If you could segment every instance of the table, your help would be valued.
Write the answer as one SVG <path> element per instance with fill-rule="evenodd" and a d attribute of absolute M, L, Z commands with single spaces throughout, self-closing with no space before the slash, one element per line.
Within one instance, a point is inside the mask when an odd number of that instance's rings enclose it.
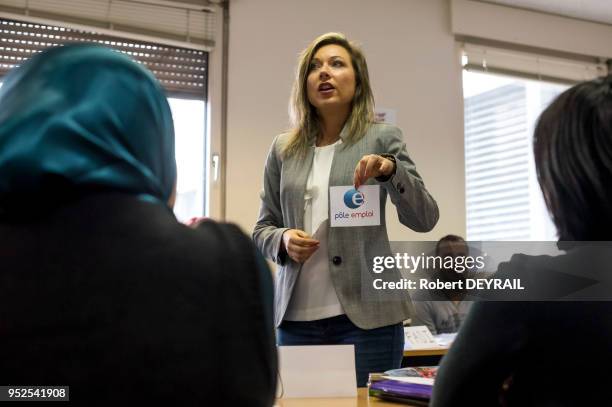
<path fill-rule="evenodd" d="M 412 349 L 404 350 L 403 357 L 412 357 L 435 356 L 444 356 L 448 351 L 449 347 L 435 347 L 437 348 L 417 349 Z"/>
<path fill-rule="evenodd" d="M 321 406 L 330 407 L 356 407 L 379 406 L 409 406 L 411 404 L 397 403 L 381 400 L 377 398 L 369 398 L 367 392 L 367 388 L 357 388 L 357 397 L 349 398 L 305 398 L 283 399 L 277 399 L 275 406 L 278 407 L 317 407 Z"/>

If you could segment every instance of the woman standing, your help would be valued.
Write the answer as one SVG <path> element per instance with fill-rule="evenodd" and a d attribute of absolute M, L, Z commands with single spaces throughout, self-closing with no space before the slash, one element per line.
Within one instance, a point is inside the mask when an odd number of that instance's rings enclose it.
<path fill-rule="evenodd" d="M 276 281 L 275 316 L 279 345 L 336 344 L 355 344 L 358 386 L 365 386 L 369 372 L 380 371 L 398 367 L 401 361 L 404 343 L 402 322 L 411 315 L 411 301 L 382 301 L 362 298 L 362 273 L 370 273 L 367 259 L 384 253 L 377 252 L 371 243 L 383 244 L 386 252 L 390 252 L 384 214 L 387 194 L 396 207 L 401 223 L 416 231 L 425 232 L 431 230 L 438 220 L 438 205 L 428 192 L 407 153 L 400 129 L 396 127 L 373 122 L 373 100 L 365 57 L 359 48 L 337 33 L 327 33 L 315 39 L 301 54 L 291 100 L 293 130 L 274 139 L 266 162 L 260 214 L 253 233 L 254 240 L 263 254 L 279 265 Z M 329 227 L 329 187 L 354 185 L 356 189 L 365 184 L 379 186 L 380 222 L 378 226 Z"/>

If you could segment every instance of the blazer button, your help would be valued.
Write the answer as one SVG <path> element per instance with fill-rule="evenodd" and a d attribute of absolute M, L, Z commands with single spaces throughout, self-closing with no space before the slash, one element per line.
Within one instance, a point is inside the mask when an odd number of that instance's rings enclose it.
<path fill-rule="evenodd" d="M 403 189 L 403 185 L 400 183 L 399 182 L 396 186 L 398 190 L 401 189 Z"/>
<path fill-rule="evenodd" d="M 342 262 L 342 258 L 339 256 L 334 256 L 332 260 L 333 264 L 337 266 L 341 264 Z"/>
<path fill-rule="evenodd" d="M 400 194 L 402 194 L 406 191 L 405 190 L 404 188 L 400 188 L 399 191 Z"/>

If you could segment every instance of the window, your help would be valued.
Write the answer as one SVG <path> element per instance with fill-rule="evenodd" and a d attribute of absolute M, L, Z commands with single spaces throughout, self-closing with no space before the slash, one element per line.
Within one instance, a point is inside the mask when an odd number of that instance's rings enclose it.
<path fill-rule="evenodd" d="M 208 61 L 208 52 L 116 37 L 52 25 L 39 24 L 13 20 L 0 19 L 0 83 L 4 74 L 36 53 L 50 47 L 60 45 L 67 42 L 95 42 L 117 50 L 126 54 L 152 71 L 166 90 L 174 121 L 176 141 L 177 183 L 177 198 L 175 208 L 175 213 L 178 219 L 183 221 L 195 216 L 205 215 L 206 190 L 205 186 L 206 128 Z"/>
<path fill-rule="evenodd" d="M 467 239 L 473 241 L 508 240 L 520 241 L 531 240 L 556 240 L 556 231 L 550 219 L 537 181 L 532 150 L 533 131 L 538 115 L 568 86 L 548 82 L 463 70 L 465 130 L 466 202 Z"/>
<path fill-rule="evenodd" d="M 532 150 L 533 131 L 537 118 L 553 99 L 571 84 L 607 75 L 608 69 L 598 58 L 583 56 L 566 57 L 543 49 L 541 54 L 523 50 L 497 47 L 476 41 L 461 44 L 462 52 L 465 136 L 466 206 L 467 239 L 475 241 L 491 240 L 538 241 L 556 240 L 556 232 L 546 208 L 537 180 Z"/>
<path fill-rule="evenodd" d="M 205 190 L 205 140 L 203 136 L 205 132 L 205 115 L 206 109 L 204 101 L 174 98 L 168 99 L 172 111 L 175 133 L 175 150 L 177 166 L 177 197 L 174 212 L 179 220 L 186 221 L 192 217 L 204 215 Z"/>

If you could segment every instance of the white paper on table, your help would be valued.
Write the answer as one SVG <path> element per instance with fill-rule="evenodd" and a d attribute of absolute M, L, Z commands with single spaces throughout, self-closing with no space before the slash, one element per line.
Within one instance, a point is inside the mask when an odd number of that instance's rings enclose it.
<path fill-rule="evenodd" d="M 452 343 L 455 339 L 457 335 L 457 333 L 445 333 L 443 334 L 439 334 L 434 336 L 434 338 L 438 345 L 442 347 L 449 348 Z"/>
<path fill-rule="evenodd" d="M 353 186 L 334 186 L 330 187 L 330 227 L 336 227 L 376 226 L 380 225 L 380 185 L 361 185 L 357 191 Z"/>
<path fill-rule="evenodd" d="M 331 397 L 355 397 L 357 392 L 354 345 L 318 345 L 314 346 L 278 346 L 280 379 L 278 385 L 279 390 L 277 396 L 284 398 Z"/>
<path fill-rule="evenodd" d="M 405 349 L 423 349 L 436 348 L 440 347 L 433 336 L 429 330 L 426 326 L 413 326 L 409 327 L 404 327 L 405 341 Z"/>

